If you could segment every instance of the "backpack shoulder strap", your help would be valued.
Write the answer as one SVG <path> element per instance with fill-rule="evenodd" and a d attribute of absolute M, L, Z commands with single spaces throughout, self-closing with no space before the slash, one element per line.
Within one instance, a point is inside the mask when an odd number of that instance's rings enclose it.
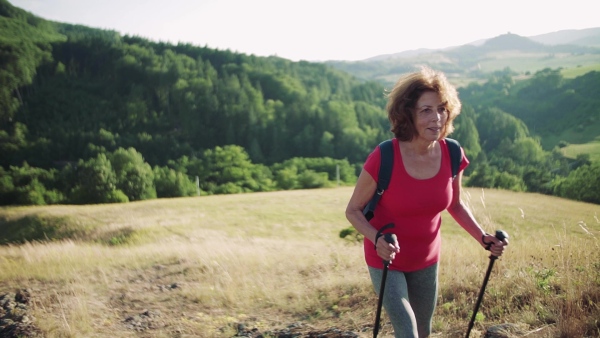
<path fill-rule="evenodd" d="M 462 160 L 462 155 L 461 148 L 459 142 L 454 139 L 449 138 L 445 138 L 446 143 L 448 148 L 451 160 L 452 176 L 453 180 L 457 176 Z"/>
<path fill-rule="evenodd" d="M 392 169 L 393 171 L 394 153 L 393 144 L 392 140 L 386 140 L 379 144 L 381 159 L 378 175 L 377 189 L 369 202 L 364 209 L 363 213 L 368 221 L 374 216 L 374 211 L 380 198 L 388 187 L 391 179 Z"/>
<path fill-rule="evenodd" d="M 382 194 L 384 190 L 387 190 L 391 179 L 392 169 L 393 169 L 394 153 L 393 144 L 392 140 L 386 140 L 379 144 L 381 155 L 381 162 L 378 177 L 378 189 L 380 189 Z"/>

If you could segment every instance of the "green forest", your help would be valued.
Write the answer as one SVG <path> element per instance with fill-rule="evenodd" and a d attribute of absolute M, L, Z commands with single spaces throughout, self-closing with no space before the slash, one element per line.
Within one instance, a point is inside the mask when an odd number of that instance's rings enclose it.
<path fill-rule="evenodd" d="M 259 57 L 187 44 L 164 43 L 104 30 L 44 20 L 0 0 L 0 205 L 117 203 L 157 198 L 314 188 L 353 184 L 368 153 L 383 140 L 392 137 L 384 108 L 386 87 L 382 83 L 362 80 L 322 63 L 294 62 L 278 57 Z M 462 144 L 471 162 L 465 173 L 467 186 L 535 192 L 600 204 L 600 162 L 585 154 L 569 159 L 559 150 L 572 142 L 592 142 L 598 135 L 600 73 L 593 71 L 572 79 L 563 78 L 558 69 L 545 69 L 524 80 L 515 80 L 510 68 L 490 75 L 485 82 L 470 84 L 459 89 L 463 107 L 452 136 Z M 576 131 L 572 139 L 558 139 L 551 137 L 568 128 Z"/>

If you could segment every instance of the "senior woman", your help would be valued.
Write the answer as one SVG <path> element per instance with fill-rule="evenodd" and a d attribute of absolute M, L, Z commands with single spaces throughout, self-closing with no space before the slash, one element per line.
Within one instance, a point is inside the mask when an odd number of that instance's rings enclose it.
<path fill-rule="evenodd" d="M 375 148 L 367 158 L 346 209 L 346 218 L 364 237 L 364 255 L 373 286 L 378 293 L 383 273 L 383 260 L 390 261 L 383 301 L 383 305 L 391 321 L 396 337 L 428 337 L 431 333 L 431 326 L 437 298 L 438 263 L 440 258 L 441 240 L 440 231 L 442 210 L 447 210 L 457 222 L 463 228 L 482 246 L 489 249 L 496 257 L 500 257 L 509 241 L 501 241 L 484 231 L 465 204 L 460 199 L 462 173 L 469 163 L 461 147 L 462 159 L 457 177 L 452 178 L 450 157 L 445 138 L 454 130 L 453 121 L 460 114 L 461 105 L 456 90 L 441 72 L 424 67 L 418 71 L 401 76 L 389 94 L 386 108 L 394 137 L 392 141 L 394 152 L 393 170 L 388 188 L 380 199 L 374 216 L 369 222 L 363 214 L 363 209 L 376 191 L 381 155 L 379 147 Z M 389 243 L 377 233 L 383 226 L 390 223 L 396 224 L 389 232 L 396 235 L 397 241 Z"/>

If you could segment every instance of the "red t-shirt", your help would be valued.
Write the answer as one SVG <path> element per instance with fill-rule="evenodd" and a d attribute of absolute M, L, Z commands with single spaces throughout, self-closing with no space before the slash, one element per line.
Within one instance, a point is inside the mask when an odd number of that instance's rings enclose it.
<path fill-rule="evenodd" d="M 395 227 L 384 232 L 396 234 L 400 248 L 400 252 L 390 264 L 389 269 L 407 272 L 423 269 L 439 261 L 441 246 L 440 228 L 441 224 L 441 212 L 450 206 L 452 198 L 452 179 L 450 155 L 445 140 L 439 140 L 442 153 L 440 170 L 434 177 L 422 180 L 414 178 L 408 174 L 404 167 L 397 139 L 393 139 L 394 157 L 393 171 L 388 188 L 383 194 L 376 208 L 374 217 L 370 220 L 370 224 L 378 229 L 389 223 L 394 223 Z M 363 167 L 377 182 L 380 163 L 380 150 L 378 146 L 368 157 Z M 365 239 L 364 244 L 365 257 L 367 265 L 376 268 L 383 268 L 382 259 L 378 256 L 373 244 L 370 240 Z M 464 170 L 468 166 L 469 162 L 461 148 L 463 154 L 460 171 Z"/>

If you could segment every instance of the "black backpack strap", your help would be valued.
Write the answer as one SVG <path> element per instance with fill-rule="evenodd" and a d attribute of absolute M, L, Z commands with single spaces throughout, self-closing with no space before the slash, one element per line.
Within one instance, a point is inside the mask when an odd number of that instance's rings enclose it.
<path fill-rule="evenodd" d="M 381 157 L 381 161 L 378 176 L 377 188 L 376 191 L 371 199 L 362 212 L 367 220 L 373 219 L 375 209 L 379 200 L 389 185 L 393 168 L 394 154 L 393 144 L 392 140 L 387 140 L 380 143 L 379 145 Z"/>
<path fill-rule="evenodd" d="M 445 140 L 448 148 L 451 160 L 452 176 L 453 180 L 457 176 L 462 160 L 462 155 L 461 148 L 459 142 L 455 140 L 450 138 L 446 138 Z"/>

